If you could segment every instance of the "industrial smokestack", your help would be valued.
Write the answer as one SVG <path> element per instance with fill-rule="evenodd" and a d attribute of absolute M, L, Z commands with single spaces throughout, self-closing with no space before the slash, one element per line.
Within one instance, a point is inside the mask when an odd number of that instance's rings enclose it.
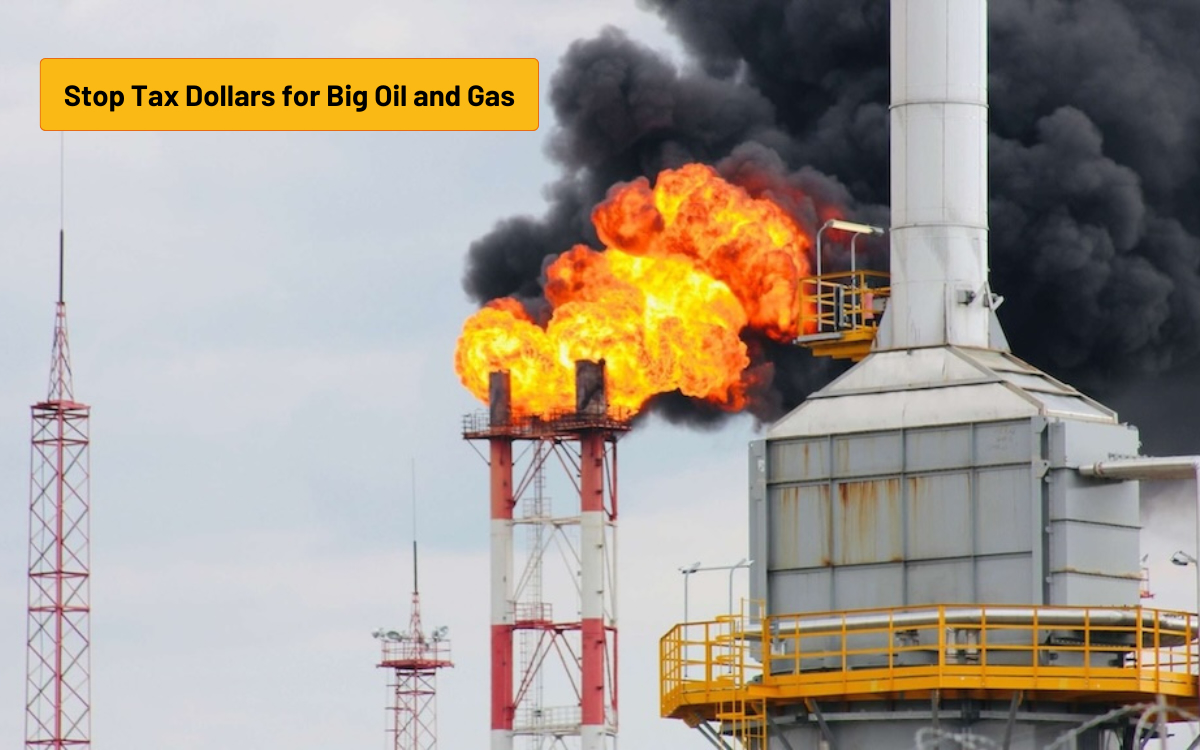
<path fill-rule="evenodd" d="M 509 372 L 496 371 L 489 373 L 489 421 L 491 426 L 496 427 L 507 426 L 512 422 L 511 397 L 511 377 Z"/>
<path fill-rule="evenodd" d="M 594 416 L 606 416 L 608 410 L 605 375 L 605 363 L 603 359 L 597 362 L 580 360 L 576 362 L 576 413 Z"/>
<path fill-rule="evenodd" d="M 987 212 L 987 0 L 893 0 L 891 7 L 891 275 L 892 293 L 880 348 L 908 348 L 945 345 L 987 347 L 990 320 L 987 266 L 988 217 Z"/>

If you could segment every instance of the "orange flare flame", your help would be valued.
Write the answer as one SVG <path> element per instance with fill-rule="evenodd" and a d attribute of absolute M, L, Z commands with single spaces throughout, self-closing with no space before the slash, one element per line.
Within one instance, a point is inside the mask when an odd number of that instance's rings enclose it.
<path fill-rule="evenodd" d="M 781 207 L 723 181 L 711 167 L 694 164 L 661 173 L 653 190 L 645 178 L 614 188 L 593 213 L 594 225 L 608 249 L 602 253 L 579 245 L 561 255 L 548 267 L 545 295 L 554 310 L 545 329 L 537 325 L 514 298 L 496 299 L 466 321 L 456 349 L 455 368 L 463 384 L 481 400 L 487 400 L 489 372 L 504 370 L 510 372 L 514 412 L 540 416 L 573 409 L 574 403 L 574 362 L 605 359 L 610 406 L 636 412 L 654 395 L 677 390 L 734 412 L 747 404 L 744 372 L 751 362 L 739 332 L 749 326 L 778 341 L 789 341 L 801 331 L 800 279 L 808 273 L 809 239 Z"/>

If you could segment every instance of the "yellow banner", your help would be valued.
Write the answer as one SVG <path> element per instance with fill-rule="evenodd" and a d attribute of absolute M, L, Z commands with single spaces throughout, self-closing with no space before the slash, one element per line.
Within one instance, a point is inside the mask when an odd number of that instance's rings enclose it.
<path fill-rule="evenodd" d="M 535 131 L 539 124 L 539 61 L 533 58 L 263 59 L 45 59 L 41 61 L 40 92 L 41 129 L 49 131 L 219 131 Z"/>

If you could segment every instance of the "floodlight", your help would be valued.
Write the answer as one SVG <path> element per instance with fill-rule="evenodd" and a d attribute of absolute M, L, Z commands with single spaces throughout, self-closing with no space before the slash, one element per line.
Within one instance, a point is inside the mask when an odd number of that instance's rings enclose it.
<path fill-rule="evenodd" d="M 837 219 L 830 219 L 824 226 L 830 229 L 846 231 L 862 234 L 866 234 L 879 236 L 884 234 L 887 231 L 881 227 Z"/>

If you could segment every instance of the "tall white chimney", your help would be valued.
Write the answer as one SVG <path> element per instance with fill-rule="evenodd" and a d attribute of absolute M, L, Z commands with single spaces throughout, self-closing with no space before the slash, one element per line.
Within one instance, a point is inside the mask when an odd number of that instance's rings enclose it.
<path fill-rule="evenodd" d="M 891 297 L 879 348 L 892 349 L 947 345 L 988 347 L 990 316 L 987 283 L 987 0 L 891 0 Z"/>

